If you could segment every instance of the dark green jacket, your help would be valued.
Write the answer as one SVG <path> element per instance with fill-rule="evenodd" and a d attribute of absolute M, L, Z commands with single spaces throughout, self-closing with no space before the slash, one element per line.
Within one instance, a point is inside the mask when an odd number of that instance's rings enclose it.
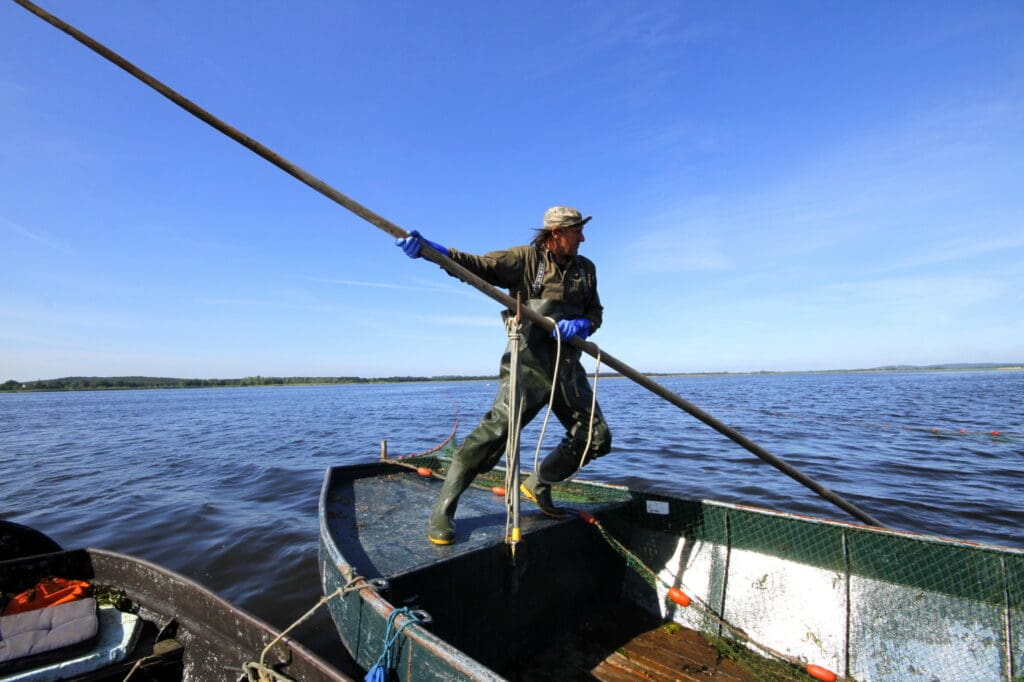
<path fill-rule="evenodd" d="M 481 256 L 461 252 L 455 249 L 449 249 L 451 259 L 463 266 L 492 285 L 506 289 L 513 299 L 519 293 L 523 302 L 535 298 L 561 302 L 559 314 L 555 319 L 585 317 L 591 322 L 591 335 L 601 325 L 603 309 L 597 290 L 596 268 L 592 261 L 578 254 L 564 268 L 558 265 L 550 251 L 544 247 L 525 245 L 487 253 Z M 544 262 L 544 272 L 540 282 L 536 281 L 541 258 Z M 540 289 L 535 296 L 535 289 Z"/>

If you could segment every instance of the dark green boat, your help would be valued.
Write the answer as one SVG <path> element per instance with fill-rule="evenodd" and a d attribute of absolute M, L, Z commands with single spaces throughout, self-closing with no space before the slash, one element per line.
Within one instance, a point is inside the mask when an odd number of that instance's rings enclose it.
<path fill-rule="evenodd" d="M 361 667 L 390 666 L 399 680 L 597 679 L 692 680 L 975 680 L 1017 682 L 1024 679 L 1024 551 L 984 545 L 705 500 L 688 500 L 577 481 L 556 487 L 555 501 L 582 514 L 554 521 L 525 504 L 520 542 L 507 544 L 506 501 L 490 489 L 503 481 L 480 478 L 459 504 L 456 544 L 441 548 L 425 541 L 426 520 L 447 466 L 447 459 L 435 455 L 328 469 L 320 500 L 320 565 L 324 592 L 343 642 Z M 383 656 L 385 636 L 391 639 L 390 662 Z"/>

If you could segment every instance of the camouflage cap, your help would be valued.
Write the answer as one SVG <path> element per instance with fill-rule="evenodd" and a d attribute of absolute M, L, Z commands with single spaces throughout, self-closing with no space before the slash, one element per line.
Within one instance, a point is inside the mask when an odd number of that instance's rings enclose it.
<path fill-rule="evenodd" d="M 567 228 L 585 225 L 593 216 L 583 217 L 580 211 L 574 208 L 563 206 L 554 206 L 545 211 L 543 219 L 543 230 L 552 230 L 556 228 Z"/>

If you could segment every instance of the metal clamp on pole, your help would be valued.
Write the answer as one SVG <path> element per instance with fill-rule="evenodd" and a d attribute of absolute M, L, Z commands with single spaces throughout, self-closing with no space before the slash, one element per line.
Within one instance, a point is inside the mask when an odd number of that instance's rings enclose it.
<path fill-rule="evenodd" d="M 516 546 L 521 539 L 520 512 L 520 437 L 522 426 L 522 413 L 523 399 L 520 385 L 521 371 L 519 356 L 522 339 L 521 305 L 517 296 L 516 305 L 516 314 L 508 316 L 505 322 L 509 341 L 510 356 L 508 396 L 509 406 L 508 415 L 508 433 L 506 445 L 506 478 L 505 482 L 507 515 L 506 528 L 506 542 L 509 546 L 512 557 L 515 558 Z"/>

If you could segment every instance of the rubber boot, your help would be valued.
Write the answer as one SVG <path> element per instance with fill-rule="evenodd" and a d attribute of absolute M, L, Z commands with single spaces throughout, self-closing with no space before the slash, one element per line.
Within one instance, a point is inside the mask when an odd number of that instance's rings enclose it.
<path fill-rule="evenodd" d="M 458 460 L 453 460 L 450 466 L 438 498 L 433 508 L 428 524 L 428 538 L 431 543 L 439 545 L 448 545 L 453 543 L 455 534 L 455 526 L 454 517 L 460 496 L 469 487 L 476 473 Z"/>
<path fill-rule="evenodd" d="M 536 474 L 530 474 L 520 485 L 520 492 L 529 500 L 537 505 L 544 514 L 550 517 L 558 519 L 565 518 L 568 514 L 567 510 L 554 505 L 551 495 L 551 486 L 540 481 Z"/>

